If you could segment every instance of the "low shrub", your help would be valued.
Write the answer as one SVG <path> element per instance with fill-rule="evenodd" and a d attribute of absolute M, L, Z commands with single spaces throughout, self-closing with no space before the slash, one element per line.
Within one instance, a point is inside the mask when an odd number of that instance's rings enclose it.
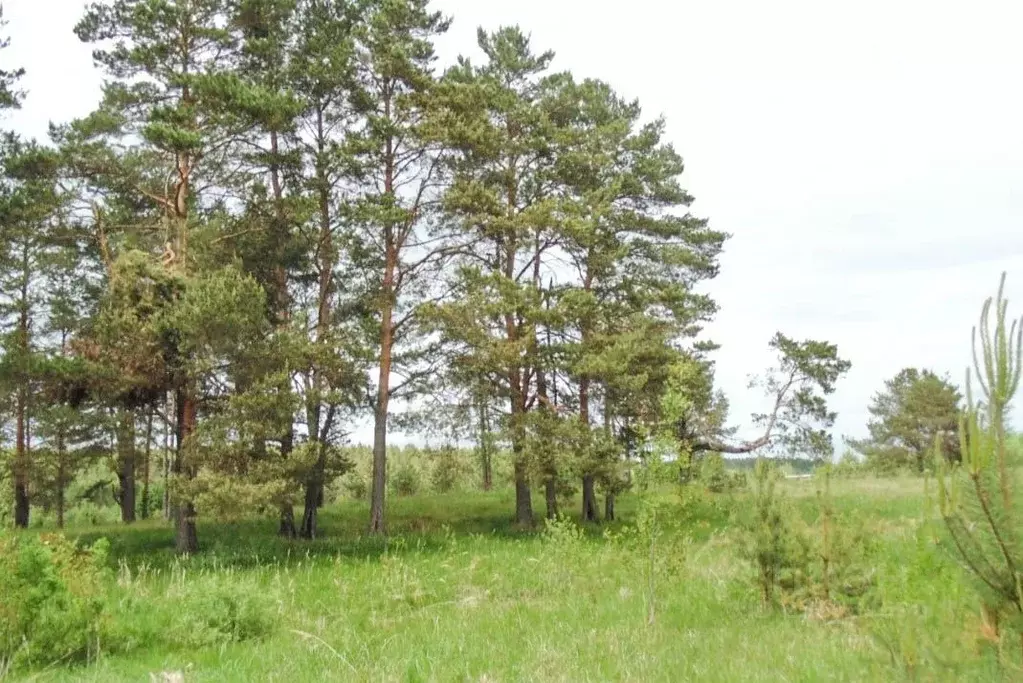
<path fill-rule="evenodd" d="M 421 488 L 421 483 L 420 474 L 412 464 L 408 462 L 396 463 L 390 474 L 389 480 L 389 484 L 393 493 L 399 496 L 411 496 L 416 494 Z"/>
<path fill-rule="evenodd" d="M 860 612 L 874 582 L 869 556 L 869 537 L 852 519 L 837 519 L 830 495 L 830 474 L 825 470 L 822 479 L 823 486 L 818 490 L 818 517 L 812 527 L 801 520 L 789 504 L 775 489 L 780 473 L 766 461 L 759 461 L 755 469 L 754 518 L 745 531 L 742 550 L 756 570 L 756 581 L 764 604 L 801 612 L 824 612 L 836 616 Z"/>
<path fill-rule="evenodd" d="M 454 447 L 444 447 L 430 452 L 431 467 L 430 476 L 431 488 L 438 493 L 446 493 L 459 488 L 469 481 L 472 473 L 464 457 Z"/>
<path fill-rule="evenodd" d="M 341 478 L 342 484 L 345 490 L 351 498 L 362 501 L 367 499 L 369 490 L 367 478 L 360 471 L 352 470 Z"/>
<path fill-rule="evenodd" d="M 32 536 L 0 534 L 0 671 L 25 665 L 84 660 L 98 650 L 105 613 L 104 596 L 108 573 L 106 563 L 109 544 L 105 539 L 98 540 L 90 548 L 81 548 L 61 535 Z"/>
<path fill-rule="evenodd" d="M 699 467 L 699 479 L 707 490 L 712 493 L 726 493 L 744 489 L 747 485 L 747 479 L 744 472 L 729 472 L 725 464 L 724 458 L 719 453 L 712 453 L 704 457 Z"/>
<path fill-rule="evenodd" d="M 275 626 L 275 617 L 272 604 L 266 594 L 257 587 L 217 581 L 209 583 L 204 582 L 191 586 L 181 602 L 177 619 L 172 630 L 175 642 L 190 647 L 212 646 L 261 638 L 271 633 Z"/>

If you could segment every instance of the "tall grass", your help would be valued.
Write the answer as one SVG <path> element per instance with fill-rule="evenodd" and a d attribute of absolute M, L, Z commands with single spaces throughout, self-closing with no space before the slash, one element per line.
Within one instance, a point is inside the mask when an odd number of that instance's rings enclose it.
<path fill-rule="evenodd" d="M 172 556 L 172 530 L 153 520 L 128 529 L 115 526 L 87 528 L 81 540 L 108 537 L 113 575 L 107 588 L 107 627 L 97 660 L 71 668 L 60 663 L 12 673 L 43 681 L 140 681 L 157 671 L 182 671 L 186 681 L 680 681 L 782 681 L 1013 680 L 1019 663 L 999 658 L 983 633 L 971 591 L 959 581 L 955 563 L 936 546 L 937 528 L 925 520 L 925 501 L 919 479 L 849 479 L 831 483 L 835 518 L 864 526 L 875 540 L 868 557 L 875 571 L 875 598 L 862 613 L 838 618 L 813 612 L 790 613 L 762 607 L 753 568 L 743 557 L 741 523 L 750 512 L 751 493 L 689 492 L 683 512 L 674 489 L 659 490 L 659 513 L 674 511 L 653 544 L 635 524 L 639 500 L 627 494 L 619 503 L 621 521 L 605 529 L 564 522 L 538 535 L 520 532 L 511 524 L 512 492 L 424 494 L 392 500 L 392 535 L 387 541 L 364 536 L 365 502 L 347 499 L 323 511 L 324 538 L 309 544 L 276 539 L 273 519 L 204 526 L 202 554 L 184 560 Z M 808 524 L 818 517 L 814 483 L 781 481 L 779 485 Z M 650 619 L 650 598 L 655 599 L 656 619 Z"/>

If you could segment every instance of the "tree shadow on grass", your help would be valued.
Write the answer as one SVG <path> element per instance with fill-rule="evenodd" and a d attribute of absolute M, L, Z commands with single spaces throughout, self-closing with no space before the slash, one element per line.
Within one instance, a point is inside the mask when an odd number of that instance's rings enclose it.
<path fill-rule="evenodd" d="M 361 503 L 349 501 L 320 510 L 320 535 L 316 540 L 288 539 L 277 536 L 277 520 L 268 517 L 229 521 L 199 521 L 198 533 L 201 552 L 187 559 L 188 566 L 193 568 L 244 569 L 272 566 L 291 566 L 308 561 L 375 559 L 386 553 L 397 554 L 438 551 L 447 546 L 452 536 L 464 538 L 479 535 L 513 540 L 532 537 L 537 531 L 519 529 L 509 513 L 510 507 L 502 494 L 463 496 L 451 494 L 392 500 L 390 505 L 387 537 L 372 536 L 367 533 L 368 507 Z M 123 562 L 130 567 L 145 565 L 155 569 L 170 567 L 182 561 L 174 553 L 174 530 L 170 522 L 151 520 L 130 526 L 114 525 L 67 530 L 67 535 L 86 545 L 105 537 L 110 543 L 110 559 L 115 566 Z"/>
<path fill-rule="evenodd" d="M 114 568 L 123 563 L 132 568 L 144 565 L 152 569 L 164 569 L 182 564 L 194 570 L 253 569 L 272 567 L 292 567 L 303 563 L 377 559 L 386 554 L 397 555 L 438 552 L 449 546 L 452 539 L 466 539 L 477 536 L 514 542 L 534 538 L 543 528 L 542 509 L 537 511 L 534 529 L 523 529 L 516 524 L 512 516 L 514 505 L 513 492 L 504 491 L 488 493 L 422 495 L 408 498 L 393 497 L 388 502 L 388 533 L 386 538 L 367 534 L 368 506 L 360 501 L 346 501 L 320 510 L 320 535 L 316 540 L 288 539 L 277 536 L 278 519 L 267 516 L 231 521 L 200 520 L 198 530 L 200 553 L 183 560 L 174 553 L 174 526 L 163 520 L 149 520 L 129 526 L 110 525 L 68 530 L 67 535 L 86 544 L 105 537 L 110 543 L 110 560 Z M 618 520 L 609 524 L 582 524 L 585 536 L 591 542 L 602 542 L 604 530 L 621 528 L 633 517 L 635 502 L 632 496 L 621 496 Z M 573 518 L 578 518 L 577 504 L 562 508 Z"/>

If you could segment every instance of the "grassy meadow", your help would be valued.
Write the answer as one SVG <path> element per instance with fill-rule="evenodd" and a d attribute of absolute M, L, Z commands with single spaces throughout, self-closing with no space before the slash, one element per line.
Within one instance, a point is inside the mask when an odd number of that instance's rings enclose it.
<path fill-rule="evenodd" d="M 621 498 L 617 523 L 584 529 L 563 520 L 529 533 L 512 527 L 513 492 L 426 494 L 390 498 L 390 535 L 386 541 L 365 536 L 366 506 L 348 499 L 323 510 L 323 538 L 310 543 L 276 539 L 273 519 L 200 525 L 201 554 L 184 559 L 174 557 L 172 531 L 163 521 L 69 529 L 67 534 L 87 543 L 102 536 L 110 541 L 103 634 L 88 663 L 57 663 L 9 672 L 11 681 L 143 681 L 159 671 L 183 672 L 185 681 L 976 681 L 1019 680 L 1017 649 L 985 637 L 976 595 L 950 554 L 939 543 L 942 529 L 931 518 L 921 478 L 836 478 L 831 487 L 837 526 L 864 530 L 871 587 L 856 611 L 823 605 L 795 610 L 763 605 L 742 531 L 752 513 L 751 491 L 714 494 L 695 486 Z M 795 513 L 812 524 L 819 512 L 814 480 L 787 480 L 779 484 Z"/>

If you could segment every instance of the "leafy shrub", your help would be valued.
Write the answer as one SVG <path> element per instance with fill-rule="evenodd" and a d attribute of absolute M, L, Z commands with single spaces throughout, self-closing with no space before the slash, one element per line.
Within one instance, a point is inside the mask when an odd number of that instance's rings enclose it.
<path fill-rule="evenodd" d="M 419 473 L 412 464 L 408 462 L 404 462 L 396 465 L 390 474 L 389 483 L 392 490 L 396 495 L 403 496 L 411 496 L 416 494 L 420 489 L 421 482 Z"/>
<path fill-rule="evenodd" d="M 815 527 L 810 528 L 796 516 L 790 506 L 775 490 L 779 472 L 765 461 L 759 461 L 755 469 L 754 518 L 746 533 L 744 553 L 752 562 L 756 570 L 756 580 L 764 603 L 802 612 L 825 607 L 830 614 L 839 615 L 858 612 L 873 583 L 873 573 L 868 555 L 868 535 L 851 520 L 837 520 L 830 495 L 830 472 L 824 471 L 823 486 L 818 492 L 818 517 Z"/>
<path fill-rule="evenodd" d="M 112 505 L 102 506 L 90 501 L 86 500 L 68 509 L 65 514 L 65 522 L 68 527 L 105 526 L 117 524 L 121 519 L 119 507 Z M 43 522 L 41 515 L 35 515 L 36 520 Z"/>
<path fill-rule="evenodd" d="M 700 479 L 707 490 L 713 493 L 722 493 L 728 490 L 730 481 L 729 473 L 726 470 L 723 457 L 717 453 L 712 453 L 705 456 L 702 462 L 700 463 L 699 474 Z"/>
<path fill-rule="evenodd" d="M 867 461 L 860 461 L 851 450 L 847 450 L 837 462 L 829 468 L 834 477 L 850 478 L 860 476 L 869 470 Z"/>
<path fill-rule="evenodd" d="M 468 479 L 469 475 L 467 464 L 454 447 L 446 447 L 432 452 L 432 468 L 430 474 L 431 485 L 433 490 L 439 493 L 446 493 L 458 488 Z"/>
<path fill-rule="evenodd" d="M 724 493 L 745 489 L 748 484 L 745 472 L 729 472 L 726 467 L 724 459 L 720 453 L 712 453 L 705 456 L 699 467 L 699 477 L 705 488 L 712 493 Z"/>
<path fill-rule="evenodd" d="M 361 472 L 354 470 L 345 475 L 342 479 L 344 488 L 351 497 L 357 500 L 366 500 L 369 491 L 367 479 Z"/>
<path fill-rule="evenodd" d="M 231 643 L 260 638 L 269 634 L 274 630 L 275 620 L 272 604 L 264 591 L 257 586 L 216 581 L 212 583 L 201 582 L 191 587 L 180 603 L 177 610 L 178 618 L 172 630 L 175 642 L 190 647 L 199 647 Z"/>
<path fill-rule="evenodd" d="M 104 538 L 84 550 L 60 535 L 48 535 L 37 538 L 25 535 L 0 535 L 0 668 L 83 659 L 96 650 L 104 617 L 104 590 L 108 572 L 105 566 L 109 544 Z"/>

